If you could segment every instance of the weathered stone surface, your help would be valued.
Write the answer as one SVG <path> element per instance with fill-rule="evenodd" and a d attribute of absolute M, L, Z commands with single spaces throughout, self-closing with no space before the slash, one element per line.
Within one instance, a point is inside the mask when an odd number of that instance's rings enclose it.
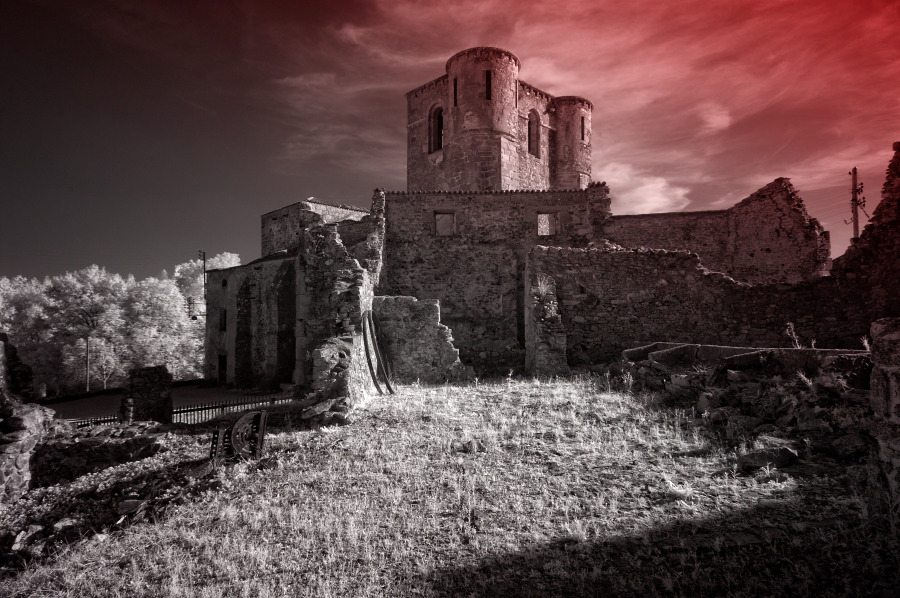
<path fill-rule="evenodd" d="M 438 383 L 467 377 L 465 370 L 459 359 L 459 352 L 453 345 L 451 330 L 440 322 L 440 303 L 436 300 L 419 300 L 413 297 L 390 297 L 376 296 L 373 300 L 373 310 L 378 326 L 379 339 L 383 346 L 394 377 L 399 382 L 415 382 Z"/>
<path fill-rule="evenodd" d="M 407 188 L 412 191 L 447 189 L 474 191 L 521 189 L 582 188 L 590 182 L 591 164 L 591 102 L 572 96 L 554 97 L 518 79 L 519 59 L 502 49 L 480 47 L 461 51 L 447 61 L 445 74 L 407 93 L 408 113 L 408 141 Z M 491 71 L 490 97 L 486 98 L 485 71 Z"/>
<path fill-rule="evenodd" d="M 874 364 L 871 376 L 871 403 L 875 419 L 868 431 L 875 440 L 876 446 L 875 454 L 878 473 L 877 479 L 884 480 L 885 499 L 881 501 L 882 508 L 888 510 L 895 523 L 900 523 L 900 364 L 900 345 L 897 338 L 900 331 L 900 318 L 885 318 L 874 323 L 871 328 Z M 898 194 L 900 194 L 900 183 L 898 183 Z"/>
<path fill-rule="evenodd" d="M 16 397 L 0 389 L 0 411 L 3 415 L 0 419 L 0 503 L 14 500 L 27 491 L 31 484 L 32 476 L 32 461 L 36 446 L 53 428 L 54 411 L 36 404 L 24 404 Z"/>
<path fill-rule="evenodd" d="M 728 210 L 620 216 L 613 216 L 604 223 L 600 235 L 628 249 L 642 247 L 671 250 L 686 250 L 696 253 L 705 267 L 714 271 L 727 273 L 735 279 L 751 283 L 800 282 L 823 275 L 830 265 L 830 243 L 828 234 L 815 219 L 809 216 L 801 199 L 787 179 L 778 178 Z M 777 227 L 772 226 L 773 220 L 779 223 Z"/>
<path fill-rule="evenodd" d="M 172 423 L 173 406 L 171 391 L 173 379 L 165 366 L 155 366 L 135 369 L 129 373 L 129 383 L 120 408 L 120 418 L 129 423 L 133 421 L 153 421 L 163 423 Z"/>

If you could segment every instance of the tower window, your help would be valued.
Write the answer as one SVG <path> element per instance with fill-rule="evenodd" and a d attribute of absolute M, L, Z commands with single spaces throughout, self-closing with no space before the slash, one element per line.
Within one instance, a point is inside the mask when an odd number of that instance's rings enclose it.
<path fill-rule="evenodd" d="M 586 123 L 585 118 L 583 115 L 581 118 L 581 140 L 583 141 L 585 140 L 585 136 L 586 130 L 585 132 Z"/>
<path fill-rule="evenodd" d="M 453 83 L 453 105 L 455 108 L 458 104 L 458 82 L 457 78 L 454 78 Z"/>
<path fill-rule="evenodd" d="M 442 149 L 443 145 L 443 112 L 442 108 L 438 107 L 433 110 L 430 121 L 429 134 L 429 153 L 434 152 Z"/>
<path fill-rule="evenodd" d="M 219 330 L 223 332 L 227 330 L 227 309 L 221 309 L 219 313 Z"/>
<path fill-rule="evenodd" d="M 559 234 L 559 220 L 558 213 L 554 212 L 550 213 L 537 213 L 537 232 L 538 236 L 550 236 Z"/>
<path fill-rule="evenodd" d="M 528 152 L 536 157 L 540 157 L 540 121 L 537 112 L 533 110 L 529 113 L 528 120 L 527 138 L 528 148 Z"/>
<path fill-rule="evenodd" d="M 454 212 L 434 212 L 434 234 L 437 236 L 452 236 L 456 234 L 456 220 Z"/>
<path fill-rule="evenodd" d="M 492 86 L 492 72 L 489 70 L 485 72 L 485 100 L 492 100 L 491 90 Z"/>

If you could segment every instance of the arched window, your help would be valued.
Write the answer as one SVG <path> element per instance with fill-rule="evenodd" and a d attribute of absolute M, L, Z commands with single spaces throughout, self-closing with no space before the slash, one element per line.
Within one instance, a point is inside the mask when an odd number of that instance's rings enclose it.
<path fill-rule="evenodd" d="M 443 145 L 443 111 L 441 107 L 437 107 L 432 111 L 429 126 L 429 152 L 434 152 L 442 149 Z"/>
<path fill-rule="evenodd" d="M 536 111 L 532 110 L 529 114 L 528 119 L 527 141 L 528 143 L 528 152 L 536 157 L 540 157 L 540 120 Z"/>

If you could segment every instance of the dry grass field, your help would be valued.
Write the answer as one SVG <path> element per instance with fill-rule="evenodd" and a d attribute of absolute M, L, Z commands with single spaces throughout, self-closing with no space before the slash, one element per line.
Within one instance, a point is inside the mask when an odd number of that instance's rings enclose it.
<path fill-rule="evenodd" d="M 394 596 L 793 596 L 896 595 L 900 553 L 889 531 L 870 525 L 864 499 L 850 491 L 844 467 L 814 453 L 783 472 L 769 467 L 744 476 L 736 467 L 737 455 L 752 448 L 752 439 L 724 438 L 693 413 L 611 386 L 599 376 L 564 380 L 512 379 L 461 386 L 403 386 L 395 396 L 374 398 L 349 426 L 311 431 L 272 431 L 264 460 L 221 467 L 210 479 L 142 520 L 122 520 L 53 549 L 49 556 L 9 569 L 0 586 L 3 596 L 209 596 L 302 596 L 335 597 Z M 171 434 L 166 451 L 146 461 L 72 483 L 78 492 L 60 488 L 42 489 L 0 517 L 0 525 L 24 525 L 29 513 L 59 509 L 88 514 L 101 490 L 131 476 L 143 480 L 204 455 L 207 435 Z"/>

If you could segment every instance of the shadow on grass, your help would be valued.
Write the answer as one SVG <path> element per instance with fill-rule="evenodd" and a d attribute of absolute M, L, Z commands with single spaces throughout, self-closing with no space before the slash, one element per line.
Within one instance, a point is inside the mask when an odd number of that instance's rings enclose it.
<path fill-rule="evenodd" d="M 219 483 L 209 475 L 206 458 L 186 459 L 173 463 L 157 463 L 148 466 L 145 459 L 140 458 L 130 462 L 113 464 L 121 468 L 114 479 L 98 477 L 88 468 L 87 475 L 70 483 L 65 480 L 58 486 L 34 491 L 21 500 L 30 503 L 24 508 L 31 512 L 25 529 L 0 530 L 0 577 L 14 574 L 30 563 L 39 561 L 71 543 L 92 538 L 97 535 L 126 528 L 138 522 L 155 519 L 170 505 L 187 499 Z M 175 434 L 193 435 L 197 433 L 179 429 Z M 44 491 L 38 499 L 33 496 Z"/>
<path fill-rule="evenodd" d="M 581 540 L 569 537 L 461 565 L 431 571 L 424 582 L 434 595 L 447 596 L 595 597 L 676 595 L 687 596 L 897 596 L 900 580 L 900 551 L 889 531 L 855 517 L 840 517 L 841 509 L 822 504 L 824 498 L 802 491 L 799 496 L 731 514 L 694 519 L 625 536 L 616 536 L 603 540 Z"/>

